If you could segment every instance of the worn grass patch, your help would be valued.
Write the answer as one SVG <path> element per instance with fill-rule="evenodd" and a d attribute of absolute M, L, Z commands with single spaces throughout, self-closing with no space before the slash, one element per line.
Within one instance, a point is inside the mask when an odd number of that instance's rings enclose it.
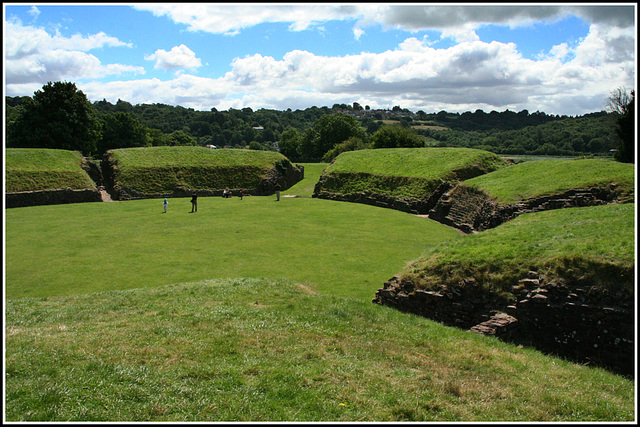
<path fill-rule="evenodd" d="M 43 149 L 31 148 L 27 149 L 15 148 L 7 148 L 5 152 L 5 192 L 14 192 L 48 190 L 69 188 L 74 189 L 96 189 L 95 183 L 91 179 L 85 170 L 81 167 L 83 159 L 79 152 L 65 150 Z"/>
<path fill-rule="evenodd" d="M 634 417 L 634 382 L 601 370 L 580 366 L 524 349 L 360 300 L 317 293 L 291 282 L 260 279 L 223 279 L 211 281 L 72 296 L 6 301 L 6 421 L 441 421 L 632 421 Z"/>

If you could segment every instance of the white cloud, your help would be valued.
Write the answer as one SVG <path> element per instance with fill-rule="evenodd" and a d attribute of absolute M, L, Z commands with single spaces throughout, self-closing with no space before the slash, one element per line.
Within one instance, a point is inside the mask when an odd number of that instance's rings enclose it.
<path fill-rule="evenodd" d="M 33 17 L 35 21 L 41 12 L 40 11 L 36 6 L 32 6 L 30 10 L 27 13 Z"/>
<path fill-rule="evenodd" d="M 6 28 L 4 40 L 5 54 L 5 74 L 8 91 L 15 90 L 11 85 L 21 85 L 37 82 L 41 85 L 48 81 L 69 80 L 84 78 L 98 78 L 108 75 L 116 75 L 124 73 L 144 73 L 144 68 L 118 64 L 111 64 L 103 65 L 97 57 L 86 52 L 90 50 L 105 47 L 130 46 L 101 32 L 96 34 L 84 36 L 79 34 L 68 37 L 64 37 L 59 34 L 50 35 L 44 29 L 31 26 L 24 26 L 18 21 L 14 20 L 5 23 Z"/>
<path fill-rule="evenodd" d="M 175 46 L 168 52 L 162 49 L 159 49 L 153 54 L 145 56 L 146 60 L 156 61 L 154 68 L 159 69 L 171 70 L 180 69 L 194 69 L 201 66 L 201 60 L 197 58 L 194 52 L 182 43 L 180 46 Z"/>
<path fill-rule="evenodd" d="M 440 31 L 443 37 L 451 37 L 458 41 L 477 40 L 476 29 L 489 24 L 503 25 L 512 27 L 525 26 L 541 21 L 553 22 L 569 15 L 576 15 L 591 23 L 627 28 L 634 27 L 634 7 L 630 5 L 602 5 L 590 6 L 566 5 L 562 6 L 533 4 L 489 5 L 450 5 L 410 4 L 402 5 L 360 4 L 343 5 L 327 3 L 298 5 L 274 4 L 225 4 L 152 4 L 142 3 L 133 6 L 137 9 L 149 11 L 158 16 L 167 16 L 175 22 L 186 25 L 189 31 L 202 31 L 218 34 L 235 35 L 245 28 L 268 22 L 290 23 L 290 31 L 301 31 L 330 20 L 354 20 L 354 38 L 359 39 L 367 25 L 377 25 L 409 31 L 432 30 Z"/>

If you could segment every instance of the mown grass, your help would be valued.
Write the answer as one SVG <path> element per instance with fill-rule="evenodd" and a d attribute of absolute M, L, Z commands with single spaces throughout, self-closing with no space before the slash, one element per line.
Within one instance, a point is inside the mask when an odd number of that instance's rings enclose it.
<path fill-rule="evenodd" d="M 31 148 L 27 149 L 9 148 L 5 150 L 5 192 L 19 192 L 70 188 L 75 189 L 96 189 L 95 183 L 91 179 L 86 171 L 82 169 L 82 155 L 76 151 Z"/>
<path fill-rule="evenodd" d="M 289 189 L 282 192 L 283 195 L 294 195 L 298 197 L 312 197 L 316 185 L 323 171 L 329 165 L 326 163 L 303 163 L 304 169 L 304 178 Z"/>
<path fill-rule="evenodd" d="M 423 256 L 409 264 L 399 275 L 404 279 L 413 281 L 420 287 L 436 287 L 455 283 L 466 278 L 475 278 L 477 282 L 498 292 L 510 292 L 511 286 L 526 276 L 526 272 L 530 270 L 571 281 L 579 279 L 585 284 L 589 282 L 613 290 L 623 287 L 635 295 L 634 271 L 635 259 L 635 203 L 564 209 L 524 214 L 496 228 L 479 233 L 448 240 L 427 250 Z"/>
<path fill-rule="evenodd" d="M 191 213 L 189 198 L 169 198 L 168 213 L 164 214 L 161 199 L 101 203 L 26 207 L 6 210 L 6 294 L 8 298 L 60 295 L 154 286 L 222 277 L 256 277 L 287 278 L 303 283 L 316 283 L 321 290 L 370 299 L 378 288 L 409 260 L 419 256 L 425 248 L 457 235 L 455 231 L 435 222 L 404 213 L 375 207 L 306 198 L 284 198 L 250 196 L 243 198 L 201 197 L 197 213 Z"/>
<path fill-rule="evenodd" d="M 342 153 L 326 168 L 322 191 L 344 194 L 368 191 L 394 196 L 420 199 L 428 197 L 441 181 L 459 181 L 507 166 L 506 161 L 493 153 L 474 149 L 429 147 L 431 148 L 407 148 L 363 150 Z"/>
<path fill-rule="evenodd" d="M 599 159 L 561 160 L 548 160 L 528 161 L 504 168 L 464 181 L 464 185 L 479 189 L 502 204 L 516 203 L 531 198 L 547 195 L 557 194 L 572 189 L 585 189 L 593 187 L 605 187 L 611 184 L 616 184 L 622 200 L 633 201 L 634 197 L 635 174 L 634 165 Z"/>
<path fill-rule="evenodd" d="M 288 162 L 287 158 L 277 152 L 233 149 L 220 149 L 214 150 L 202 147 L 146 147 L 121 149 L 110 151 L 111 162 L 115 165 L 114 176 L 117 185 L 147 195 L 156 195 L 171 194 L 175 188 L 194 190 L 209 189 L 222 190 L 226 188 L 235 189 L 253 189 L 278 162 Z"/>
<path fill-rule="evenodd" d="M 599 369 L 581 366 L 466 331 L 449 328 L 432 321 L 358 299 L 320 293 L 290 281 L 259 279 L 221 279 L 132 290 L 38 299 L 7 300 L 6 313 L 6 421 L 338 421 L 546 421 L 551 422 L 634 421 L 634 382 Z"/>

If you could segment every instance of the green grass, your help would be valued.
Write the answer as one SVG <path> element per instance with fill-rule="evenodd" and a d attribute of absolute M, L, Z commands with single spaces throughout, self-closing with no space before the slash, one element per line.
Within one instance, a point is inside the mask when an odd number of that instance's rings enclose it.
<path fill-rule="evenodd" d="M 18 298 L 83 293 L 154 286 L 222 277 L 257 277 L 284 278 L 317 284 L 321 290 L 370 299 L 378 288 L 409 260 L 419 256 L 426 247 L 457 235 L 455 231 L 435 222 L 404 213 L 375 207 L 307 198 L 283 198 L 250 196 L 243 198 L 201 197 L 197 213 L 192 213 L 189 198 L 170 198 L 168 214 L 163 214 L 162 201 L 158 199 L 104 203 L 93 203 L 17 208 L 6 210 L 6 294 L 9 299 Z"/>
<path fill-rule="evenodd" d="M 312 197 L 315 187 L 315 186 L 324 170 L 328 165 L 327 163 L 303 163 L 300 165 L 304 166 L 304 179 L 287 190 L 282 192 L 283 195 L 294 195 L 300 197 Z"/>
<path fill-rule="evenodd" d="M 196 190 L 207 189 L 221 190 L 225 188 L 236 189 L 253 189 L 278 162 L 288 162 L 287 158 L 277 152 L 233 149 L 220 149 L 214 150 L 202 147 L 147 147 L 112 150 L 109 155 L 115 167 L 115 180 L 120 187 L 151 196 L 169 194 L 177 188 Z"/>
<path fill-rule="evenodd" d="M 464 185 L 479 189 L 502 204 L 515 203 L 535 197 L 556 194 L 572 189 L 585 189 L 593 187 L 603 187 L 613 183 L 620 186 L 619 190 L 621 199 L 628 201 L 633 201 L 635 176 L 634 165 L 599 159 L 584 159 L 580 160 L 549 160 L 529 161 L 507 167 L 464 181 Z"/>
<path fill-rule="evenodd" d="M 82 155 L 76 151 L 29 148 L 31 149 L 9 148 L 5 150 L 5 192 L 19 192 L 70 188 L 75 189 L 96 189 L 95 184 L 81 166 L 82 162 Z"/>
<path fill-rule="evenodd" d="M 633 274 L 635 262 L 635 203 L 589 207 L 553 210 L 522 215 L 499 227 L 476 234 L 451 239 L 431 248 L 405 268 L 400 275 L 403 279 L 414 281 L 419 287 L 435 287 L 454 283 L 468 277 L 473 277 L 480 283 L 502 292 L 510 292 L 511 286 L 531 270 L 568 280 L 588 281 L 612 289 L 623 287 L 635 294 L 635 286 Z"/>
<path fill-rule="evenodd" d="M 326 168 L 322 191 L 344 194 L 364 192 L 365 190 L 397 197 L 426 198 L 443 181 L 456 181 L 492 171 L 507 165 L 506 161 L 495 154 L 484 151 L 464 148 L 407 148 L 363 150 L 342 153 L 334 162 Z"/>
<path fill-rule="evenodd" d="M 443 326 L 435 322 L 357 299 L 333 296 L 291 282 L 260 279 L 223 279 L 159 287 L 40 299 L 7 300 L 6 310 L 6 421 L 168 421 L 372 421 L 537 421 L 542 422 L 633 421 L 635 416 L 634 382 L 599 369 L 581 366 L 469 332 Z"/>

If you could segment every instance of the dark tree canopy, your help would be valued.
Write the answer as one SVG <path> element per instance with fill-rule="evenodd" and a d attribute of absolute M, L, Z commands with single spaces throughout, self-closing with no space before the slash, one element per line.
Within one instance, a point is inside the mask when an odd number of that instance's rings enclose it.
<path fill-rule="evenodd" d="M 24 103 L 22 112 L 8 128 L 7 142 L 9 147 L 38 148 L 51 148 L 81 151 L 84 155 L 94 154 L 97 148 L 97 143 L 100 137 L 101 126 L 94 108 L 83 92 L 78 90 L 74 83 L 64 82 L 47 83 L 42 89 L 35 92 L 33 98 Z"/>

